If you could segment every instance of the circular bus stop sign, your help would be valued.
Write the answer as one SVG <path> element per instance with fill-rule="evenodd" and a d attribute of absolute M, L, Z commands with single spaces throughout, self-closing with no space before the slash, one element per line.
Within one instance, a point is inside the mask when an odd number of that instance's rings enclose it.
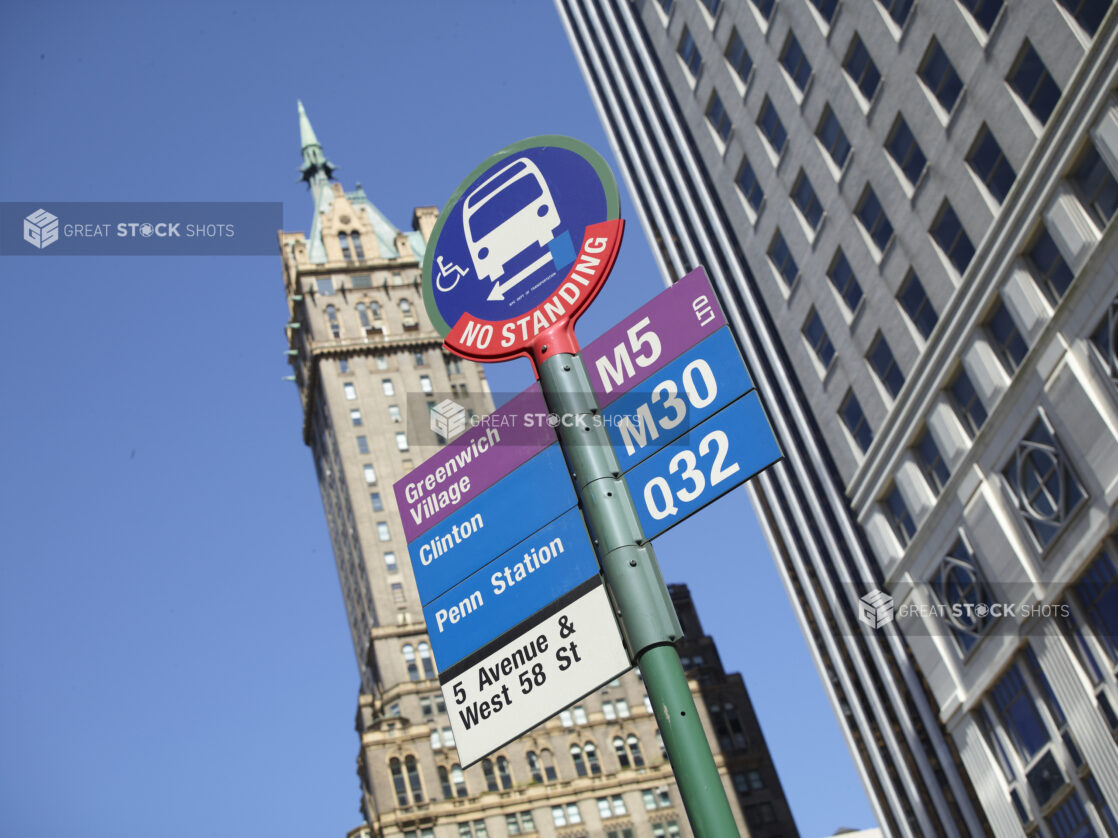
<path fill-rule="evenodd" d="M 573 333 L 573 323 L 595 297 L 615 261 L 622 232 L 616 183 L 604 159 L 587 145 L 565 136 L 542 136 L 521 141 L 489 157 L 464 180 L 442 210 L 428 243 L 422 268 L 425 303 L 431 320 L 453 352 L 476 361 L 501 361 L 528 354 L 535 362 L 561 352 L 578 352 Z"/>

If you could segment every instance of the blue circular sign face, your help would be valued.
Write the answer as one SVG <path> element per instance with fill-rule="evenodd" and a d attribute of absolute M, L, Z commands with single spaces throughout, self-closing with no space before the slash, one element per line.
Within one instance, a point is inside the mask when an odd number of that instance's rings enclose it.
<path fill-rule="evenodd" d="M 561 285 L 574 264 L 588 226 L 618 217 L 617 186 L 606 163 L 593 149 L 569 137 L 545 136 L 522 141 L 490 157 L 464 181 L 444 207 L 428 244 L 423 265 L 424 294 L 430 319 L 444 338 L 465 313 L 477 320 L 496 323 L 528 315 Z"/>

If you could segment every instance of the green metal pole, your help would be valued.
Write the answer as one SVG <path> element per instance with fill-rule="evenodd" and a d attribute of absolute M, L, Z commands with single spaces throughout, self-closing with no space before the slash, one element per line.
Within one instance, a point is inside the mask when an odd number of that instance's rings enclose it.
<path fill-rule="evenodd" d="M 691 826 L 697 838 L 725 838 L 739 833 L 674 644 L 683 634 L 650 544 L 646 541 L 631 496 L 623 479 L 580 355 L 558 354 L 537 365 L 548 410 L 560 419 L 557 429 L 583 511 L 630 653 L 642 673 Z"/>

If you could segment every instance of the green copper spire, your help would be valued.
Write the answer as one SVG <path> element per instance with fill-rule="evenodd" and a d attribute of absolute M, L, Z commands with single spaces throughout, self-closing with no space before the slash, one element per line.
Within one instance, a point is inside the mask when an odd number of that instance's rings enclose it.
<path fill-rule="evenodd" d="M 302 153 L 304 162 L 300 169 L 302 180 L 310 183 L 320 177 L 324 180 L 329 180 L 332 176 L 335 167 L 325 156 L 301 101 L 297 100 L 300 124 L 300 132 Z"/>

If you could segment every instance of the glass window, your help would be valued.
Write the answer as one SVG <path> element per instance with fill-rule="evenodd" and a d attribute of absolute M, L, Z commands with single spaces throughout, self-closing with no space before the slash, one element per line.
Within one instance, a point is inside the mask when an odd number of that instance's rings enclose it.
<path fill-rule="evenodd" d="M 1021 517 L 1032 533 L 1041 549 L 1047 548 L 1055 539 L 1085 496 L 1083 489 L 1046 421 L 1041 417 L 1016 447 L 1013 456 L 1002 471 L 1012 491 Z"/>
<path fill-rule="evenodd" d="M 593 742 L 585 742 L 583 750 L 589 770 L 591 775 L 597 775 L 601 774 L 601 767 L 596 748 Z"/>
<path fill-rule="evenodd" d="M 751 0 L 751 1 L 763 19 L 767 21 L 771 19 L 775 6 L 775 0 Z"/>
<path fill-rule="evenodd" d="M 792 191 L 792 199 L 813 231 L 818 231 L 823 219 L 823 209 L 818 197 L 806 173 L 801 169 Z"/>
<path fill-rule="evenodd" d="M 969 11 L 974 19 L 985 32 L 989 33 L 1004 4 L 1004 0 L 959 0 L 960 4 Z"/>
<path fill-rule="evenodd" d="M 376 525 L 377 528 L 378 538 L 381 542 L 386 542 L 391 540 L 391 536 L 389 526 L 386 522 L 378 522 Z"/>
<path fill-rule="evenodd" d="M 899 114 L 886 143 L 886 149 L 903 173 L 906 178 L 913 186 L 917 184 L 926 167 L 927 160 L 910 128 L 902 115 Z"/>
<path fill-rule="evenodd" d="M 378 355 L 375 359 L 376 370 L 387 370 L 389 367 L 389 360 L 387 356 L 383 355 Z"/>
<path fill-rule="evenodd" d="M 414 648 L 411 644 L 405 644 L 402 648 L 402 653 L 410 681 L 419 681 L 419 673 Z"/>
<path fill-rule="evenodd" d="M 569 749 L 577 777 L 587 776 L 587 770 L 583 756 L 581 746 L 577 744 L 572 744 Z"/>
<path fill-rule="evenodd" d="M 893 227 L 888 219 L 880 202 L 871 186 L 868 183 L 855 211 L 857 217 L 872 240 L 879 250 L 884 251 L 893 236 Z"/>
<path fill-rule="evenodd" d="M 774 267 L 787 284 L 791 285 L 798 275 L 798 268 L 783 236 L 781 231 L 777 229 L 770 244 L 768 255 Z"/>
<path fill-rule="evenodd" d="M 1074 584 L 1074 589 L 1085 615 L 1087 622 L 1109 656 L 1112 664 L 1118 663 L 1118 576 L 1111 550 L 1108 545 L 1088 567 L 1080 579 Z"/>
<path fill-rule="evenodd" d="M 841 419 L 853 437 L 860 449 L 864 452 L 868 449 L 873 439 L 872 431 L 857 398 L 852 390 L 848 390 L 839 410 Z"/>
<path fill-rule="evenodd" d="M 828 368 L 835 355 L 835 351 L 820 317 L 813 306 L 802 328 L 802 334 L 824 368 Z"/>
<path fill-rule="evenodd" d="M 1020 665 L 1015 663 L 991 689 L 991 696 L 999 718 L 1003 726 L 1021 755 L 1023 760 L 1027 762 L 1049 742 L 1049 735 L 1038 711 L 1035 701 L 1020 671 Z"/>
<path fill-rule="evenodd" d="M 359 427 L 363 425 L 363 421 L 360 409 L 351 409 L 350 414 L 351 422 L 354 427 Z"/>
<path fill-rule="evenodd" d="M 373 510 L 376 511 L 383 511 L 384 507 L 380 493 L 375 493 L 370 493 L 370 498 Z"/>
<path fill-rule="evenodd" d="M 399 451 L 405 451 L 409 450 L 407 436 L 405 432 L 398 432 L 395 434 L 396 444 Z"/>
<path fill-rule="evenodd" d="M 811 0 L 812 5 L 815 7 L 825 22 L 830 24 L 833 20 L 838 8 L 838 0 Z"/>
<path fill-rule="evenodd" d="M 644 760 L 639 740 L 635 734 L 629 734 L 626 739 L 626 742 L 634 768 L 640 768 L 644 766 Z"/>
<path fill-rule="evenodd" d="M 964 273 L 974 255 L 975 249 L 953 208 L 945 201 L 931 229 L 931 234 L 947 258 L 960 274 Z"/>
<path fill-rule="evenodd" d="M 620 737 L 615 737 L 612 742 L 619 765 L 622 769 L 630 767 L 630 760 L 626 750 L 624 740 Z"/>
<path fill-rule="evenodd" d="M 1118 183 L 1101 157 L 1093 144 L 1089 142 L 1086 151 L 1071 178 L 1083 203 L 1090 211 L 1098 223 L 1104 228 L 1118 207 Z"/>
<path fill-rule="evenodd" d="M 1056 0 L 1092 38 L 1096 33 L 1111 4 L 1110 0 Z"/>
<path fill-rule="evenodd" d="M 991 344 L 1011 376 L 1019 368 L 1028 351 L 1028 346 L 1018 330 L 1015 321 L 1001 299 L 984 324 L 984 329 Z"/>
<path fill-rule="evenodd" d="M 355 231 L 351 233 L 351 240 L 355 254 L 358 259 L 364 259 L 365 256 L 361 239 L 360 233 Z"/>
<path fill-rule="evenodd" d="M 905 378 L 884 336 L 879 332 L 872 343 L 866 357 L 868 363 L 893 397 L 897 396 L 904 384 Z"/>
<path fill-rule="evenodd" d="M 883 499 L 883 508 L 890 523 L 902 547 L 908 545 L 916 531 L 916 526 L 899 489 L 894 485 Z"/>
<path fill-rule="evenodd" d="M 744 156 L 735 182 L 747 202 L 755 212 L 759 212 L 764 198 L 764 193 L 759 183 L 753 168 L 748 160 Z"/>
<path fill-rule="evenodd" d="M 726 60 L 743 84 L 748 83 L 749 77 L 753 67 L 753 62 L 736 27 L 732 32 L 724 55 Z"/>
<path fill-rule="evenodd" d="M 999 203 L 1003 202 L 1015 180 L 1016 173 L 1006 158 L 1002 149 L 988 126 L 983 125 L 968 155 L 967 163 Z"/>
<path fill-rule="evenodd" d="M 339 373 L 345 374 L 350 372 L 350 365 L 348 359 L 344 358 L 339 358 L 338 363 Z"/>
<path fill-rule="evenodd" d="M 388 408 L 389 417 L 392 422 L 397 423 L 402 421 L 402 417 L 400 409 L 398 405 L 389 405 Z"/>
<path fill-rule="evenodd" d="M 911 269 L 897 294 L 898 301 L 910 319 L 924 338 L 928 338 L 938 322 L 938 315 L 927 296 L 918 276 Z"/>
<path fill-rule="evenodd" d="M 343 232 L 338 234 L 338 238 L 343 258 L 346 261 L 352 261 L 352 254 L 350 249 L 348 235 Z"/>
<path fill-rule="evenodd" d="M 364 274 L 362 275 L 352 275 L 350 284 L 352 288 L 356 290 L 368 289 L 372 289 L 372 280 L 371 275 Z"/>
<path fill-rule="evenodd" d="M 396 604 L 404 603 L 405 599 L 403 587 L 403 584 L 399 582 L 392 582 L 390 586 L 393 600 Z"/>
<path fill-rule="evenodd" d="M 383 556 L 387 572 L 398 572 L 398 565 L 395 553 L 391 551 L 386 551 Z"/>
<path fill-rule="evenodd" d="M 1077 790 L 1073 790 L 1066 800 L 1048 815 L 1045 820 L 1055 838 L 1087 838 L 1095 836 L 1095 831 L 1087 815 L 1085 808 Z"/>
<path fill-rule="evenodd" d="M 392 396 L 395 394 L 394 385 L 391 379 L 387 378 L 382 379 L 382 391 L 385 396 Z"/>
<path fill-rule="evenodd" d="M 331 277 L 321 277 L 316 279 L 317 293 L 325 296 L 328 295 L 333 295 L 335 292 L 333 280 Z"/>
<path fill-rule="evenodd" d="M 860 36 L 856 32 L 851 42 L 843 67 L 851 80 L 867 100 L 872 100 L 877 90 L 881 80 L 881 75 Z"/>
<path fill-rule="evenodd" d="M 363 464 L 363 471 L 366 484 L 376 484 L 376 476 L 374 466 L 371 464 Z"/>
<path fill-rule="evenodd" d="M 589 721 L 584 707 L 580 705 L 577 705 L 572 708 L 573 719 L 576 724 L 585 725 Z"/>
<path fill-rule="evenodd" d="M 941 453 L 929 429 L 925 429 L 912 448 L 914 458 L 935 494 L 941 492 L 950 477 L 950 470 Z"/>
<path fill-rule="evenodd" d="M 352 382 L 345 382 L 343 387 L 346 400 L 354 400 L 357 398 L 355 386 Z"/>
<path fill-rule="evenodd" d="M 862 299 L 863 295 L 862 289 L 841 247 L 836 249 L 836 253 L 828 270 L 828 276 L 833 286 L 848 308 L 852 312 L 856 310 Z"/>
<path fill-rule="evenodd" d="M 1090 341 L 1113 382 L 1118 386 L 1118 298 L 1114 298 L 1108 307 L 1106 313 L 1090 337 Z"/>
<path fill-rule="evenodd" d="M 433 393 L 433 388 L 430 376 L 426 375 L 422 375 L 420 378 L 421 389 L 423 393 L 429 394 Z"/>
<path fill-rule="evenodd" d="M 1053 306 L 1057 305 L 1069 288 L 1074 276 L 1061 254 L 1055 242 L 1043 226 L 1033 245 L 1026 255 L 1033 275 Z"/>
<path fill-rule="evenodd" d="M 986 419 L 987 413 L 970 379 L 965 370 L 961 369 L 947 388 L 957 415 L 972 436 L 976 435 Z"/>
<path fill-rule="evenodd" d="M 340 324 L 337 313 L 336 307 L 331 304 L 326 306 L 325 310 L 332 336 L 336 339 L 340 337 L 341 333 L 340 328 Z"/>
<path fill-rule="evenodd" d="M 767 96 L 763 102 L 757 122 L 759 129 L 777 155 L 782 154 L 787 138 L 787 133 L 777 112 Z"/>
<path fill-rule="evenodd" d="M 939 42 L 933 37 L 918 72 L 920 77 L 931 93 L 949 114 L 952 111 L 962 91 L 962 82 Z"/>
<path fill-rule="evenodd" d="M 526 758 L 528 764 L 531 778 L 534 783 L 542 783 L 543 779 L 542 770 L 539 757 L 535 751 L 527 751 Z"/>
<path fill-rule="evenodd" d="M 831 107 L 826 104 L 817 127 L 815 135 L 823 147 L 839 169 L 843 168 L 849 156 L 851 145 Z"/>
<path fill-rule="evenodd" d="M 684 26 L 677 48 L 677 52 L 680 57 L 692 76 L 697 77 L 701 68 L 702 60 L 698 49 L 693 37 L 688 28 Z"/>
<path fill-rule="evenodd" d="M 724 143 L 729 138 L 732 127 L 731 121 L 717 92 L 712 93 L 706 112 L 706 117 L 709 123 Z"/>
<path fill-rule="evenodd" d="M 402 765 L 399 759 L 394 757 L 389 762 L 390 773 L 392 778 L 397 800 L 397 806 L 406 806 L 410 805 L 410 801 L 404 779 Z"/>
<path fill-rule="evenodd" d="M 960 535 L 937 570 L 932 582 L 933 592 L 940 603 L 951 608 L 947 613 L 947 621 L 961 651 L 966 653 L 974 646 L 993 622 L 987 606 L 991 600 L 974 556 L 965 539 Z"/>
<path fill-rule="evenodd" d="M 499 756 L 496 761 L 497 772 L 499 781 L 502 789 L 508 789 L 512 787 L 513 783 L 508 759 L 504 756 Z"/>
<path fill-rule="evenodd" d="M 602 710 L 604 718 L 608 721 L 612 721 L 616 719 L 616 711 L 612 701 L 604 701 L 602 704 Z"/>
<path fill-rule="evenodd" d="M 370 449 L 369 449 L 367 437 L 362 435 L 356 437 L 356 441 L 358 452 L 362 454 L 368 454 Z"/>
<path fill-rule="evenodd" d="M 780 56 L 780 63 L 788 73 L 794 84 L 801 92 L 805 92 L 812 73 L 812 68 L 798 40 L 793 33 L 789 32 Z"/>
<path fill-rule="evenodd" d="M 626 699 L 617 699 L 615 703 L 618 717 L 623 719 L 631 716 L 630 712 Z"/>
<path fill-rule="evenodd" d="M 878 0 L 878 1 L 898 26 L 903 26 L 908 18 L 915 0 Z"/>

